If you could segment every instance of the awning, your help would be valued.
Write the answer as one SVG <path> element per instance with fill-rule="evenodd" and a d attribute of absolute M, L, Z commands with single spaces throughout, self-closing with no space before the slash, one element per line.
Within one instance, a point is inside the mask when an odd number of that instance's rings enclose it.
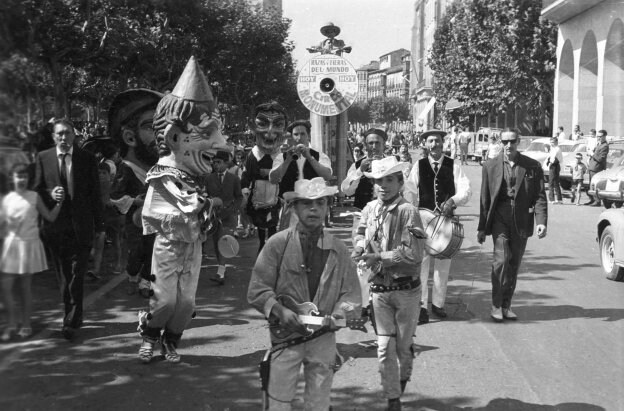
<path fill-rule="evenodd" d="M 462 106 L 464 104 L 453 98 L 447 102 L 445 106 L 445 110 L 453 110 L 458 108 Z"/>
<path fill-rule="evenodd" d="M 426 117 L 429 112 L 433 107 L 435 105 L 436 99 L 435 97 L 432 97 L 428 102 L 427 104 L 421 113 L 419 114 L 418 119 L 424 121 Z"/>

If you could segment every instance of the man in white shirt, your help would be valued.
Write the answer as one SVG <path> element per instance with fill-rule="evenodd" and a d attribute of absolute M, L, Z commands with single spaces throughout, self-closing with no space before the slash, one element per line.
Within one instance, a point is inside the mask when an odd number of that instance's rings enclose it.
<path fill-rule="evenodd" d="M 558 129 L 558 134 L 554 137 L 556 137 L 561 140 L 563 140 L 567 139 L 567 137 L 564 131 L 564 127 L 563 126 L 559 126 Z"/>
<path fill-rule="evenodd" d="M 455 207 L 467 204 L 471 196 L 470 182 L 460 166 L 452 159 L 443 155 L 443 143 L 446 132 L 439 130 L 431 130 L 423 133 L 422 137 L 429 152 L 428 157 L 420 159 L 412 168 L 405 185 L 404 197 L 419 209 L 426 209 L 449 217 L 453 215 Z M 440 318 L 446 318 L 447 314 L 444 308 L 448 278 L 452 259 L 442 259 L 432 258 L 427 251 L 422 261 L 420 277 L 422 285 L 421 308 L 419 318 L 419 325 L 429 322 L 427 307 L 428 301 L 428 282 L 430 265 L 434 263 L 434 280 L 432 290 L 432 312 Z"/>
<path fill-rule="evenodd" d="M 548 196 L 550 204 L 558 204 L 562 203 L 561 189 L 559 179 L 561 164 L 563 161 L 561 150 L 558 144 L 558 139 L 554 137 L 551 139 L 551 143 L 549 155 L 546 161 L 546 164 L 549 168 L 549 189 Z"/>

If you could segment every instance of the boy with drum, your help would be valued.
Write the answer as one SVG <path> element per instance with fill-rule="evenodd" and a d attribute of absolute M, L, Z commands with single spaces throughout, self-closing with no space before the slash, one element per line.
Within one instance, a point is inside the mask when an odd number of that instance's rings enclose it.
<path fill-rule="evenodd" d="M 428 154 L 427 158 L 422 158 L 413 166 L 405 186 L 405 198 L 421 210 L 428 210 L 434 214 L 452 217 L 457 206 L 465 205 L 471 197 L 471 191 L 470 182 L 460 166 L 452 159 L 443 155 L 443 142 L 446 132 L 439 130 L 429 130 L 422 134 Z M 432 292 L 432 311 L 438 318 L 446 318 L 447 314 L 444 308 L 448 278 L 452 259 L 433 258 L 427 251 L 423 259 L 420 274 L 422 285 L 421 307 L 419 317 L 419 324 L 424 324 L 429 322 L 427 307 L 429 296 L 428 284 L 430 265 L 434 265 L 434 272 Z"/>

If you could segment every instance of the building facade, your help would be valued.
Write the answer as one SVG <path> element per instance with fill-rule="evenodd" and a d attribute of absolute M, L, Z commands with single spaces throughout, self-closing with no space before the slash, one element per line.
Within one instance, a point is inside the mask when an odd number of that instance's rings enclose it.
<path fill-rule="evenodd" d="M 379 58 L 378 69 L 369 71 L 367 85 L 367 101 L 376 97 L 392 97 L 407 98 L 407 94 L 405 91 L 409 83 L 409 79 L 405 71 L 406 61 L 409 61 L 410 51 L 402 48 L 383 55 Z"/>
<path fill-rule="evenodd" d="M 624 136 L 624 3 L 620 0 L 543 0 L 542 16 L 559 24 L 557 44 L 557 68 L 554 91 L 553 126 L 563 126 L 566 133 L 570 134 L 577 123 L 584 133 L 593 128 L 607 130 L 609 136 Z"/>
<path fill-rule="evenodd" d="M 379 70 L 379 61 L 371 61 L 370 63 L 357 69 L 356 71 L 358 79 L 358 94 L 355 101 L 368 101 L 368 89 L 369 73 L 374 71 Z"/>

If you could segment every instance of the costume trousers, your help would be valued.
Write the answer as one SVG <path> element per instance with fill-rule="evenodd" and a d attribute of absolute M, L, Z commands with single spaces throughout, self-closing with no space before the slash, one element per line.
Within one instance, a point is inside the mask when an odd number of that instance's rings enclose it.
<path fill-rule="evenodd" d="M 372 302 L 376 320 L 377 333 L 379 370 L 385 397 L 389 399 L 399 398 L 401 394 L 401 381 L 409 380 L 412 372 L 414 354 L 412 345 L 418 319 L 419 301 L 421 290 L 420 287 L 407 290 L 403 290 L 379 293 L 372 293 Z"/>
<path fill-rule="evenodd" d="M 548 195 L 549 201 L 555 201 L 553 200 L 561 201 L 562 199 L 560 183 L 560 166 L 558 163 L 549 167 L 549 190 Z"/>
<path fill-rule="evenodd" d="M 133 224 L 127 224 L 126 229 L 126 233 L 127 237 L 126 244 L 129 251 L 126 270 L 129 275 L 134 277 L 138 275 L 143 279 L 149 281 L 151 273 L 151 263 L 155 234 L 145 235 L 142 234 L 142 228 L 137 227 Z"/>
<path fill-rule="evenodd" d="M 63 325 L 78 328 L 83 320 L 84 275 L 88 267 L 88 261 L 92 245 L 91 243 L 83 244 L 77 239 L 73 230 L 71 229 L 51 234 L 47 239 L 46 243 L 49 248 L 60 287 L 64 306 L 64 316 Z"/>
<path fill-rule="evenodd" d="M 513 208 L 508 204 L 503 204 L 498 206 L 495 212 L 492 228 L 492 234 L 494 245 L 494 252 L 491 276 L 492 286 L 492 305 L 498 308 L 510 308 L 513 295 L 515 290 L 518 272 L 528 239 L 519 235 L 515 227 L 512 214 Z"/>
<path fill-rule="evenodd" d="M 152 261 L 152 271 L 155 276 L 155 281 L 151 284 L 154 293 L 150 300 L 150 308 L 151 318 L 147 323 L 148 328 L 158 330 L 164 328 L 167 333 L 178 335 L 182 333 L 190 321 L 195 307 L 195 298 L 201 264 L 202 243 L 199 239 L 192 243 L 170 240 L 157 233 L 155 240 Z"/>
<path fill-rule="evenodd" d="M 298 376 L 302 364 L 304 368 L 305 387 L 303 401 L 305 410 L 314 411 L 327 411 L 330 406 L 331 389 L 333 378 L 336 353 L 336 344 L 335 333 L 330 332 L 307 342 L 290 347 L 274 353 L 271 362 L 268 391 L 270 399 L 268 408 L 272 411 L 292 410 L 292 403 L 296 394 Z"/>
<path fill-rule="evenodd" d="M 429 279 L 430 267 L 433 263 L 433 269 L 432 302 L 436 307 L 440 308 L 444 307 L 447 290 L 447 286 L 451 263 L 451 259 L 437 259 L 431 256 L 425 251 L 421 265 L 420 278 L 422 287 L 421 300 L 422 306 L 426 308 L 428 303 L 429 295 L 428 279 Z"/>

